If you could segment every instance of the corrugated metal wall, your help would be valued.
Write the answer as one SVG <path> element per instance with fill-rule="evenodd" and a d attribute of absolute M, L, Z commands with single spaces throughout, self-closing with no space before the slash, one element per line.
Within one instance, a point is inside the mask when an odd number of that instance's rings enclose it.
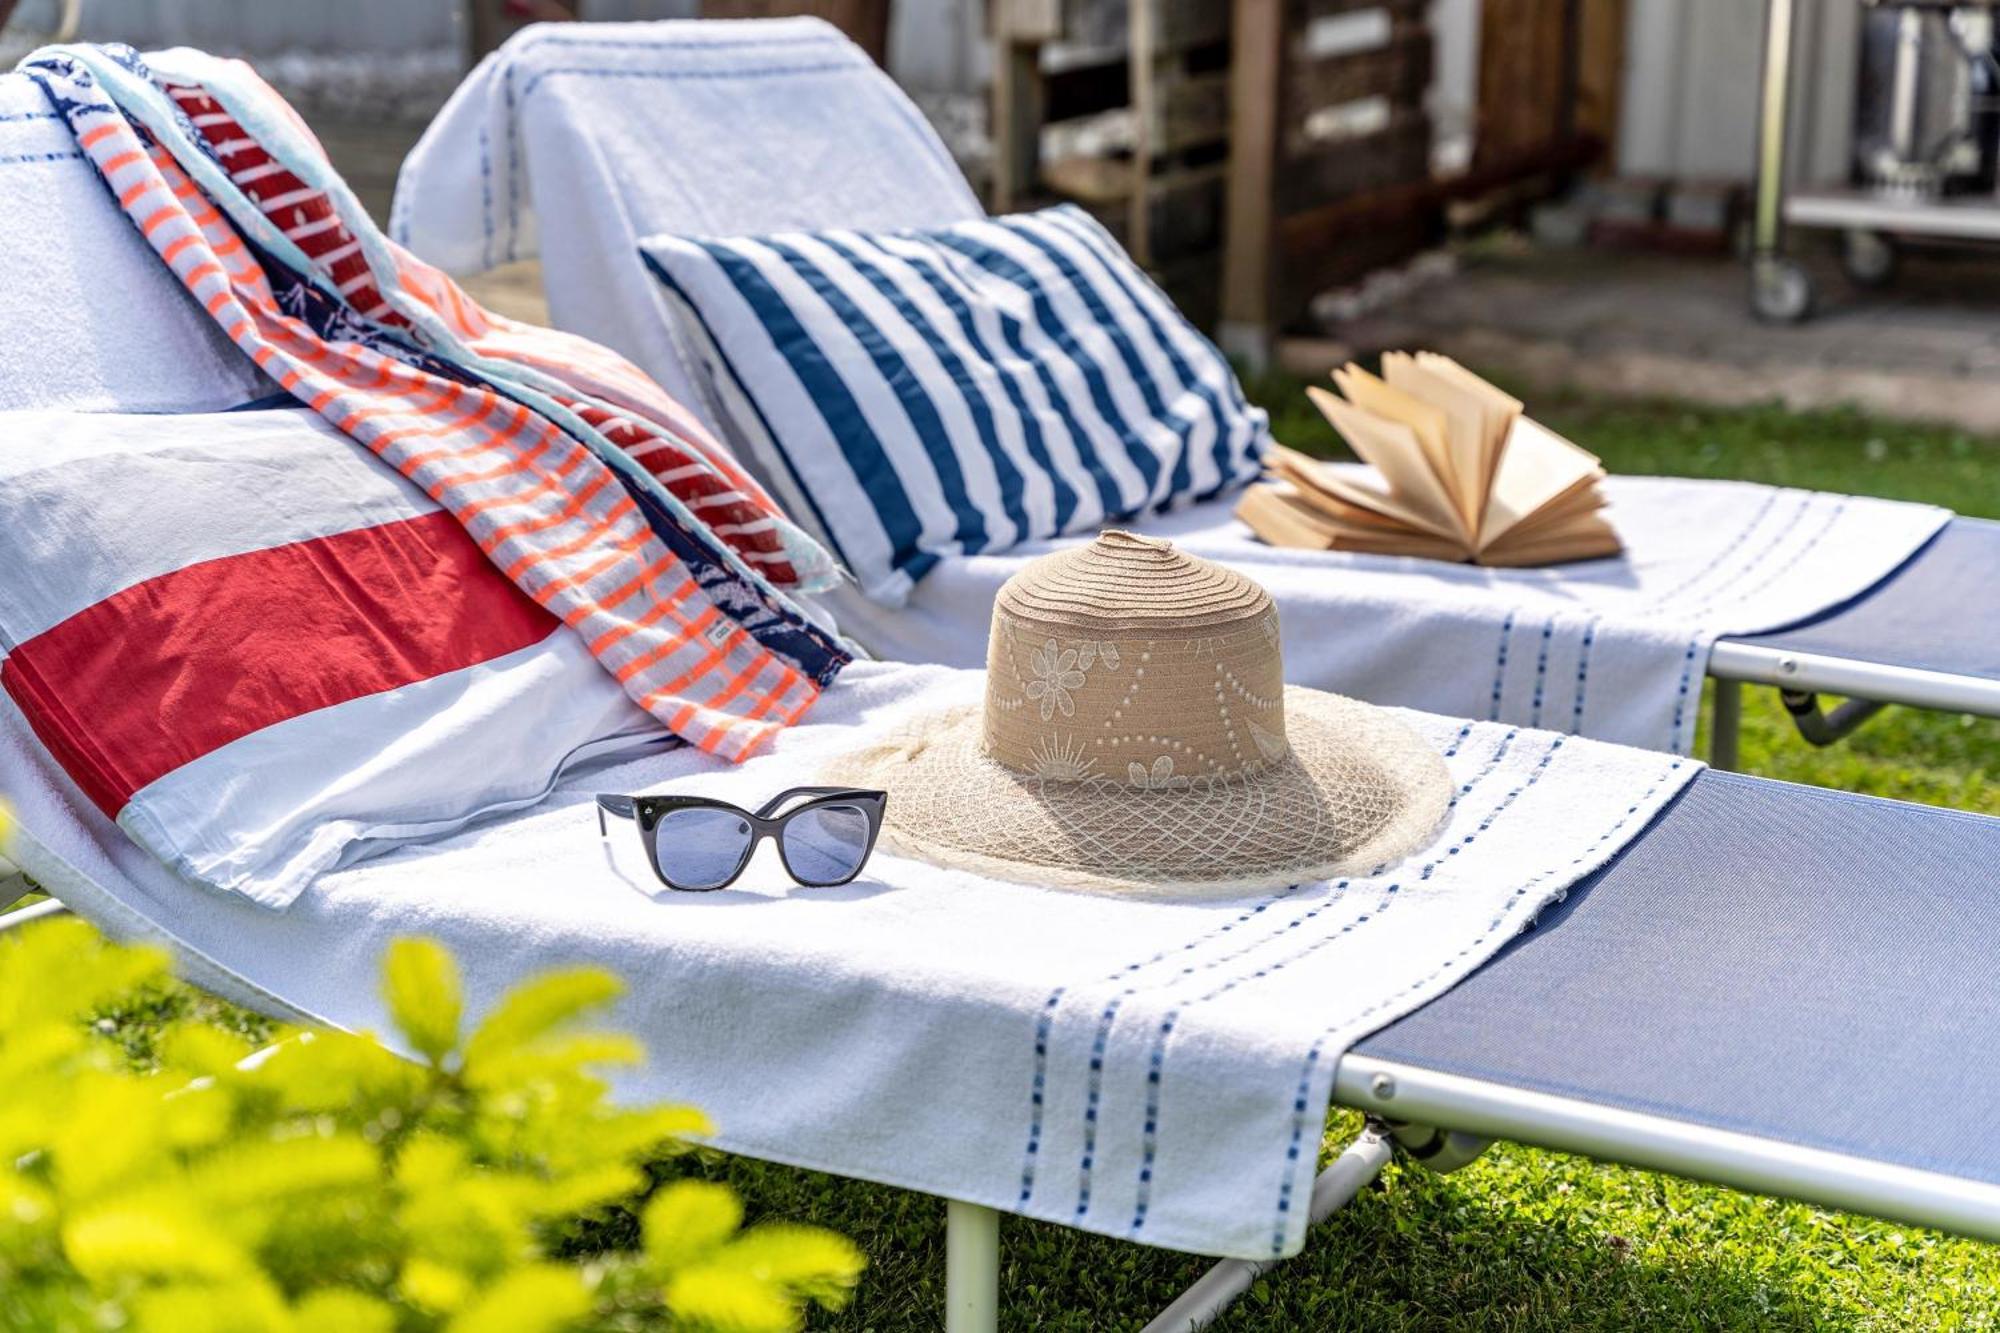
<path fill-rule="evenodd" d="M 1756 114 L 1765 7 L 1757 0 L 1630 0 L 1617 164 L 1622 174 L 1747 180 L 1754 174 Z M 1795 179 L 1827 180 L 1844 177 L 1851 135 L 1852 103 L 1860 10 L 1857 0 L 1799 0 L 1793 58 L 1793 92 L 1788 164 Z"/>

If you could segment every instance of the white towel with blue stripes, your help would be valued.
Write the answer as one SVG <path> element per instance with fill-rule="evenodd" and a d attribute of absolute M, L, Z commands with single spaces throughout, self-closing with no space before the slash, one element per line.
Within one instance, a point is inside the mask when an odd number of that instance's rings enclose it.
<path fill-rule="evenodd" d="M 97 920 L 173 940 L 194 980 L 273 1008 L 283 1003 L 348 1026 L 387 1031 L 374 976 L 381 949 L 396 934 L 434 935 L 460 958 L 475 1015 L 522 975 L 569 964 L 605 965 L 628 983 L 618 1020 L 646 1041 L 651 1058 L 618 1080 L 621 1097 L 692 1101 L 711 1114 L 721 1148 L 924 1191 L 1156 1245 L 1263 1259 L 1299 1248 L 1336 1061 L 1357 1039 L 1434 997 L 1483 962 L 1551 900 L 1623 848 L 1700 767 L 1692 761 L 1501 725 L 1410 714 L 1408 720 L 1447 756 L 1455 802 L 1436 842 L 1382 873 L 1225 900 L 1135 900 L 1004 883 L 878 854 L 856 883 L 833 889 L 792 888 L 769 846 L 730 890 L 690 896 L 660 887 L 629 824 L 600 839 L 591 792 L 693 791 L 753 806 L 816 771 L 835 753 L 916 712 L 979 698 L 979 674 L 859 662 L 769 751 L 735 768 L 684 748 L 569 781 L 551 800 L 513 818 L 323 876 L 282 916 L 233 898 L 189 892 L 74 793 L 11 707 L 0 702 L 0 793 L 33 836 L 10 847 L 39 880 Z"/>
<path fill-rule="evenodd" d="M 1626 552 L 1615 559 L 1524 570 L 1494 569 L 1407 558 L 1280 549 L 1260 544 L 1221 501 L 1142 521 L 1136 527 L 1255 577 L 1278 604 L 1288 680 L 1376 702 L 1554 730 L 1683 754 L 1693 746 L 1708 655 L 1719 636 L 1780 630 L 1866 594 L 1909 559 L 1948 522 L 1950 512 L 1930 506 L 1733 482 L 1613 476 L 1603 484 Z M 998 587 L 1027 561 L 1057 545 L 1044 541 L 1001 554 L 949 559 L 928 574 L 903 608 L 891 611 L 850 593 L 831 598 L 830 608 L 844 630 L 882 659 L 983 666 L 987 624 Z"/>

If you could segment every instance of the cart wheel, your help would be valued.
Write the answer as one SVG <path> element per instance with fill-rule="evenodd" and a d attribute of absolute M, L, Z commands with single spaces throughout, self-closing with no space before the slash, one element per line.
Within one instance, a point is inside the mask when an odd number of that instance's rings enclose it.
<path fill-rule="evenodd" d="M 1896 245 L 1882 233 L 1865 229 L 1852 229 L 1842 232 L 1842 261 L 1845 274 L 1858 286 L 1872 288 L 1886 285 L 1895 274 L 1899 257 Z"/>
<path fill-rule="evenodd" d="M 1752 270 L 1751 303 L 1753 313 L 1761 320 L 1774 323 L 1797 323 L 1811 312 L 1814 302 L 1814 289 L 1810 275 L 1795 261 L 1779 256 L 1765 256 L 1754 261 Z"/>

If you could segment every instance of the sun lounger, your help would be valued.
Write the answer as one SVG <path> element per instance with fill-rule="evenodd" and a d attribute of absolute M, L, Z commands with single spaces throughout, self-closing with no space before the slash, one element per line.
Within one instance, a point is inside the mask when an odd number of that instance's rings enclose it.
<path fill-rule="evenodd" d="M 1803 735 L 1818 745 L 1837 740 L 1882 706 L 1892 704 L 2000 718 L 2000 637 L 1990 631 L 2000 620 L 2000 590 L 1991 574 L 2000 558 L 2000 522 L 1956 517 L 1904 567 L 1863 597 L 1803 624 L 1771 633 L 1721 640 L 1710 657 L 1709 674 L 1716 682 L 1714 760 L 1720 767 L 1734 767 L 1738 697 L 1743 683 L 1779 688 Z M 1850 700 L 1830 713 L 1821 712 L 1816 696 L 1823 692 Z"/>
<path fill-rule="evenodd" d="M 469 78 L 405 164 L 390 228 L 397 238 L 455 273 L 540 255 L 553 321 L 622 349 L 671 390 L 700 404 L 690 361 L 636 252 L 649 233 L 736 234 L 816 226 L 927 226 L 978 216 L 978 204 L 911 102 L 854 47 L 814 20 L 789 20 L 717 30 L 687 23 L 537 29 L 518 36 Z M 1801 613 L 1724 627 L 1777 631 L 1721 638 L 1706 663 L 1717 685 L 1712 759 L 1732 768 L 1743 682 L 1789 689 L 1802 734 L 1823 745 L 1860 723 L 1874 706 L 1892 703 L 2000 716 L 2000 677 L 1958 589 L 1992 599 L 1970 574 L 2000 541 L 1993 526 L 1959 518 L 1895 576 L 1827 615 L 1824 602 Z M 934 572 L 906 616 L 842 595 L 831 604 L 843 627 L 884 658 L 975 664 L 990 596 L 1011 570 L 1008 555 L 982 557 L 978 573 Z M 1396 690 L 1423 673 L 1312 675 L 1334 670 L 1325 653 L 1294 652 L 1289 659 L 1301 682 L 1444 711 L 1470 711 L 1492 674 L 1486 649 L 1463 702 Z M 1685 751 L 1693 742 L 1696 709 L 1670 706 L 1671 720 L 1616 730 L 1616 700 L 1573 718 L 1585 734 Z M 1150 523 L 1245 548 L 1241 527 L 1221 502 Z M 695 44 L 706 43 L 729 75 L 690 76 Z M 560 227 L 537 223 L 535 199 L 564 199 Z M 1287 621 L 1289 638 L 1305 619 L 1337 613 L 1308 598 Z M 1496 598 L 1487 638 L 1511 636 L 1512 618 Z M 1809 696 L 1822 690 L 1857 701 L 1825 716 Z M 1437 640 L 1430 658 L 1468 658 L 1457 640 Z M 636 108 L 670 106 L 673 113 L 642 117 Z M 1811 616 L 1816 622 L 1797 630 L 1778 628 Z"/>
<path fill-rule="evenodd" d="M 1347 1200 L 1389 1156 L 1388 1124 L 1420 1159 L 1447 1166 L 1477 1149 L 1469 1135 L 1502 1135 L 2000 1239 L 2000 1166 L 1988 1148 L 2000 1079 L 1964 1053 L 1985 1048 L 2000 969 L 1989 949 L 2000 905 L 1985 889 L 2000 841 L 2000 821 L 1704 773 L 1535 928 L 1456 989 L 1361 1043 L 1327 1077 L 1337 1100 L 1378 1113 L 1382 1122 L 1321 1175 L 1308 1203 L 1315 1217 Z M 586 779 L 573 780 L 557 800 L 438 847 L 416 847 L 345 871 L 284 914 L 190 888 L 148 858 L 63 779 L 9 705 L 0 705 L 0 792 L 25 830 L 13 850 L 42 887 L 113 934 L 169 943 L 189 979 L 269 1014 L 380 1026 L 372 979 L 380 945 L 393 934 L 432 933 L 452 943 L 465 963 L 475 1011 L 522 973 L 635 948 L 659 965 L 635 970 L 627 1016 L 658 1056 L 656 1070 L 742 1081 L 765 1052 L 734 1041 L 744 1014 L 687 1001 L 705 993 L 707 961 L 672 949 L 672 935 L 642 899 L 599 856 Z M 5 147 L 10 116 L 33 114 L 35 90 L 0 76 L 0 160 L 51 152 L 0 183 L 24 229 L 0 239 L 0 265 L 25 276 L 0 311 L 0 349 L 28 349 L 65 299 L 102 307 L 67 247 L 100 236 L 106 256 L 140 245 L 83 163 L 47 147 Z M 995 1327 L 998 1217 L 992 1197 L 949 1205 L 949 1327 L 958 1333 Z M 166 276 L 140 267 L 90 347 L 113 375 L 185 298 Z M 819 1014 L 822 997 L 854 985 L 909 986 L 915 968 L 891 949 L 801 976 L 795 995 L 750 993 L 748 1001 Z M 973 988 L 950 996 L 952 1021 L 994 1017 L 1017 1055 L 1036 1026 L 1035 1006 Z M 228 366 L 160 362 L 156 402 L 213 408 Z M 1158 1327 L 1189 1327 L 1210 1315 L 1262 1260 L 1230 1259 Z M 842 910 L 839 894 L 740 905 L 756 940 L 782 917 Z M 0 360 L 0 401 L 31 407 L 49 369 Z M 945 1089 L 982 1067 L 980 1050 L 943 1051 L 915 1071 Z M 901 1146 L 891 1117 L 865 1126 L 881 1152 Z M 56 911 L 46 903 L 0 918 L 4 930 Z M 1223 1056 L 1251 1033 L 1213 1034 Z M 701 1097 L 701 1086 L 626 1089 Z M 840 1107 L 813 1102 L 818 1120 L 841 1121 Z M 31 234 L 39 263 L 9 249 Z M 782 1139 L 753 1149 L 790 1161 Z M 650 763 L 713 763 L 684 753 Z M 950 970 L 956 960 L 927 958 L 925 971 Z M 1652 805 L 1634 800 L 1635 829 Z"/>

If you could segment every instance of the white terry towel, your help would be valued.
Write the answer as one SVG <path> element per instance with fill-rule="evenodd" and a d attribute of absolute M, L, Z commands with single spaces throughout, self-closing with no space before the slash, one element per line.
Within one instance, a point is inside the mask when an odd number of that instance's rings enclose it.
<path fill-rule="evenodd" d="M 539 255 L 553 322 L 624 352 L 684 403 L 699 402 L 636 244 L 636 236 L 670 226 L 685 233 L 717 235 L 813 226 L 831 217 L 862 227 L 925 225 L 978 217 L 983 212 L 941 141 L 921 115 L 856 45 L 821 20 L 547 25 L 526 30 L 487 58 L 462 83 L 403 164 L 390 220 L 390 236 L 451 273 L 464 274 Z"/>
<path fill-rule="evenodd" d="M 1865 594 L 1917 552 L 1951 516 L 1930 506 L 1729 482 L 1613 476 L 1603 484 L 1626 551 L 1620 558 L 1524 570 L 1494 569 L 1407 558 L 1277 549 L 1256 541 L 1225 500 L 1142 521 L 1135 528 L 1247 573 L 1270 590 L 1279 608 L 1288 680 L 1376 702 L 1568 732 L 1619 743 L 1684 753 L 1693 745 L 1705 666 L 1717 637 L 1783 629 Z M 992 602 L 1002 583 L 1031 558 L 1080 538 L 942 562 L 918 584 L 906 606 L 892 612 L 845 589 L 828 600 L 844 631 L 883 659 L 982 666 Z"/>
<path fill-rule="evenodd" d="M 21 74 L 0 74 L 0 293 L 0 400 L 0 411 L 34 408 L 86 411 L 191 412 L 227 409 L 277 389 L 197 306 L 121 212 L 39 85 Z"/>
<path fill-rule="evenodd" d="M 630 985 L 619 1019 L 648 1042 L 652 1059 L 618 1086 L 623 1097 L 687 1099 L 707 1109 L 731 1151 L 954 1197 L 1143 1242 L 1208 1253 L 1264 1257 L 1297 1249 L 1335 1066 L 1352 1042 L 1430 999 L 1491 955 L 1547 902 L 1623 848 L 1700 767 L 1691 761 L 1498 725 L 1408 717 L 1448 757 L 1456 800 L 1436 843 L 1380 875 L 1226 900 L 1133 900 L 1001 883 L 879 854 L 856 884 L 822 891 L 789 887 L 769 847 L 734 889 L 692 896 L 660 888 L 628 823 L 601 842 L 590 792 L 694 791 L 751 806 L 809 777 L 835 751 L 918 710 L 978 698 L 976 673 L 862 663 L 850 668 L 805 722 L 738 769 L 685 749 L 593 774 L 522 815 L 323 877 L 284 914 L 189 889 L 145 857 L 68 786 L 9 705 L 0 711 L 0 791 L 29 833 L 13 848 L 30 871 L 91 919 L 174 942 L 192 979 L 269 1008 L 302 1010 L 345 1025 L 383 1030 L 375 977 L 380 950 L 396 934 L 435 935 L 459 956 L 475 1012 L 524 975 L 559 965 L 600 964 Z"/>

